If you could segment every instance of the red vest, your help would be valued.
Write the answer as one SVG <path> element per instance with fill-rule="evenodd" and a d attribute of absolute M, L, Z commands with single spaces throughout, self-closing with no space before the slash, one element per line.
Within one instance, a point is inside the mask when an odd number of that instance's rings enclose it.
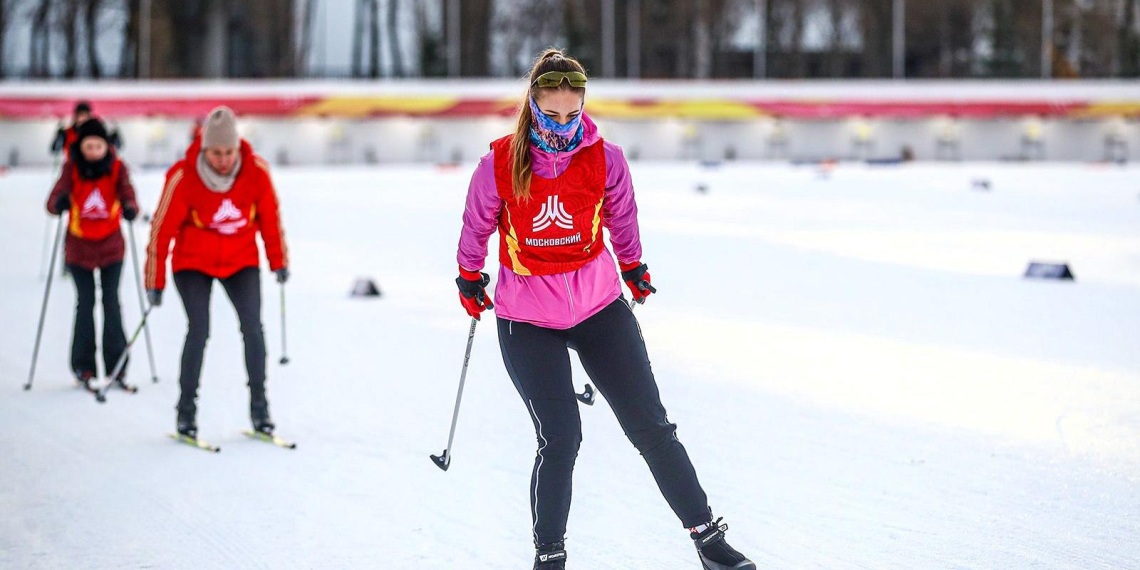
<path fill-rule="evenodd" d="M 62 151 L 63 161 L 66 162 L 70 160 L 71 148 L 78 139 L 77 129 L 74 125 L 65 129 L 64 145 Z"/>
<path fill-rule="evenodd" d="M 551 180 L 531 173 L 530 200 L 517 200 L 513 194 L 510 146 L 513 136 L 507 136 L 492 143 L 497 191 L 504 204 L 499 217 L 500 263 L 519 275 L 549 275 L 577 270 L 601 254 L 604 249 L 602 230 L 602 214 L 606 177 L 606 161 L 602 139 L 576 152 L 565 170 Z"/>
<path fill-rule="evenodd" d="M 69 233 L 76 237 L 88 240 L 102 240 L 120 229 L 121 206 L 117 194 L 121 162 L 115 158 L 110 174 L 93 180 L 85 179 L 78 174 L 78 168 L 72 170 L 72 181 L 71 204 L 69 226 Z"/>

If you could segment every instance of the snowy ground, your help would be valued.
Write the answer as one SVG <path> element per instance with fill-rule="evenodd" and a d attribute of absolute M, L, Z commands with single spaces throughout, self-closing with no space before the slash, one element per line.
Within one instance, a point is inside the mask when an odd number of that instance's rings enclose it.
<path fill-rule="evenodd" d="M 1140 568 L 1140 169 L 1077 165 L 842 166 L 827 178 L 811 167 L 737 165 L 713 171 L 688 164 L 634 164 L 646 256 L 660 293 L 638 312 L 665 401 L 732 542 L 766 568 Z M 66 365 L 74 287 L 60 280 L 53 289 L 35 389 L 23 392 L 43 287 L 40 270 L 48 171 L 16 171 L 0 177 L 0 462 L 0 568 L 528 568 L 532 557 L 527 487 L 535 443 L 531 424 L 502 367 L 493 326 L 478 329 L 451 471 L 443 474 L 428 460 L 445 442 L 468 324 L 453 290 L 455 242 L 469 170 L 440 171 L 432 167 L 389 167 L 372 170 L 276 170 L 294 265 L 289 290 L 289 366 L 279 367 L 278 291 L 266 274 L 264 312 L 270 355 L 270 397 L 280 432 L 300 441 L 293 452 L 244 439 L 246 399 L 237 321 L 218 287 L 200 405 L 201 435 L 224 449 L 211 455 L 169 441 L 185 317 L 173 290 L 152 321 L 160 384 L 150 385 L 144 352 L 136 352 L 131 377 L 143 387 L 136 396 L 113 391 L 106 406 L 74 387 Z M 587 409 L 568 542 L 571 569 L 697 569 L 693 548 L 606 406 Z M 1026 281 L 1020 276 L 1031 259 L 1070 261 L 1076 283 Z M 379 301 L 352 300 L 347 294 L 354 277 L 375 276 L 385 294 Z M 144 208 L 156 206 L 161 172 L 135 176 Z M 132 281 L 121 289 L 129 328 L 139 315 Z M 979 177 L 993 182 L 989 193 L 970 189 Z"/>

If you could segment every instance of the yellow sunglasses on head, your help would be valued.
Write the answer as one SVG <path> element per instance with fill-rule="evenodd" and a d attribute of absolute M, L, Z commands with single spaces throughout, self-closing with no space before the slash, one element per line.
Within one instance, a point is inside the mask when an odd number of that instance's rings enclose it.
<path fill-rule="evenodd" d="M 587 76 L 583 73 L 575 71 L 567 72 L 551 71 L 542 74 L 535 79 L 534 84 L 541 88 L 554 88 L 559 87 L 566 80 L 573 88 L 585 88 L 587 83 Z"/>

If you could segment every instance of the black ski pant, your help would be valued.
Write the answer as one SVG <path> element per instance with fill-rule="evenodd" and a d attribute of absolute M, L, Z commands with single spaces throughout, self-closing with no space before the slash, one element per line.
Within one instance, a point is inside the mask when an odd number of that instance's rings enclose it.
<path fill-rule="evenodd" d="M 177 406 L 180 411 L 195 412 L 201 370 L 210 327 L 210 303 L 212 287 L 215 278 L 198 271 L 185 270 L 174 273 L 174 282 L 183 302 L 188 321 L 188 328 L 181 360 L 180 381 L 181 395 Z M 219 279 L 238 316 L 244 344 L 244 353 L 251 399 L 251 410 L 265 410 L 267 406 L 265 394 L 266 364 L 266 350 L 261 315 L 260 273 L 258 267 L 247 267 L 227 278 Z"/>
<path fill-rule="evenodd" d="M 94 271 L 75 265 L 67 264 L 67 268 L 73 279 L 78 293 L 71 351 L 71 367 L 77 377 L 88 371 L 94 378 L 96 370 L 96 335 L 94 319 L 96 288 Z M 122 263 L 117 262 L 98 269 L 104 318 L 102 341 L 102 352 L 105 372 L 108 376 L 125 349 L 127 343 L 123 328 L 119 292 Z"/>
<path fill-rule="evenodd" d="M 675 434 L 676 426 L 669 422 L 662 404 L 639 327 L 624 298 L 620 298 L 595 315 L 571 329 L 557 330 L 499 318 L 497 322 L 501 350 L 506 368 L 527 408 L 536 431 L 538 447 L 533 469 L 530 493 L 535 544 L 546 544 L 564 540 L 571 499 L 572 473 L 582 438 L 579 406 L 571 376 L 571 365 L 568 348 L 576 351 L 586 372 L 614 411 L 625 434 L 645 459 L 664 497 L 684 526 L 690 528 L 709 522 L 710 514 L 707 499 L 685 449 Z"/>

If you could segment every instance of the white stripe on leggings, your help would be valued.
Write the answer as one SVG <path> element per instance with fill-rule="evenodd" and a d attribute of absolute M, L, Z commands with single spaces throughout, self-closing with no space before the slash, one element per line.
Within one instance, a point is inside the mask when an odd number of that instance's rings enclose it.
<path fill-rule="evenodd" d="M 538 543 L 537 530 L 537 526 L 539 519 L 538 507 L 539 503 L 538 496 L 538 488 L 541 468 L 544 462 L 543 450 L 547 447 L 548 442 L 543 434 L 542 424 L 535 411 L 533 405 L 533 401 L 528 399 L 528 405 L 535 420 L 538 425 L 538 434 L 544 443 L 538 449 L 539 463 L 535 471 L 535 475 L 534 488 L 533 492 L 534 496 L 534 506 L 533 508 L 534 522 L 532 526 L 532 534 L 534 535 L 536 544 Z"/>

